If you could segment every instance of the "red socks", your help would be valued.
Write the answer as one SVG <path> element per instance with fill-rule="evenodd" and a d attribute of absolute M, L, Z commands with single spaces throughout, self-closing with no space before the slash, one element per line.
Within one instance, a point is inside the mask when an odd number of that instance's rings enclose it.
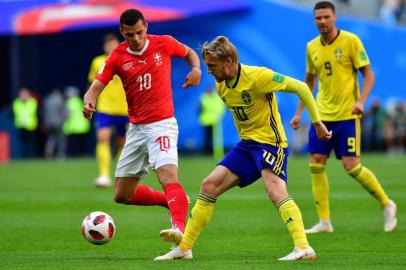
<path fill-rule="evenodd" d="M 156 190 L 153 189 L 148 186 L 140 184 L 139 183 L 135 189 L 135 193 L 131 200 L 130 199 L 130 204 L 136 205 L 151 206 L 156 206 L 156 205 L 168 208 L 167 198 L 165 194 Z"/>
<path fill-rule="evenodd" d="M 188 207 L 188 201 L 185 192 L 180 184 L 181 183 L 172 183 L 165 186 L 164 189 L 166 196 L 172 221 L 172 226 L 177 228 L 184 232 L 185 224 L 187 215 Z"/>

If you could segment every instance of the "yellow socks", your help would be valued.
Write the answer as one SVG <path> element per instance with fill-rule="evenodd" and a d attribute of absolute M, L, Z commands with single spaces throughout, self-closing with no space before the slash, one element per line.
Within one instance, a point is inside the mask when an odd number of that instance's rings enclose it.
<path fill-rule="evenodd" d="M 306 249 L 309 245 L 306 236 L 300 210 L 293 200 L 289 197 L 282 200 L 276 205 L 280 213 L 282 220 L 286 225 L 289 232 L 294 242 L 295 247 L 302 249 Z"/>
<path fill-rule="evenodd" d="M 98 142 L 96 146 L 96 155 L 98 162 L 99 167 L 100 175 L 102 175 L 110 177 L 110 171 L 111 157 L 110 144 L 108 143 L 104 143 Z"/>
<path fill-rule="evenodd" d="M 313 197 L 316 205 L 316 209 L 320 220 L 324 220 L 325 221 L 330 220 L 329 193 L 329 184 L 327 175 L 325 171 L 325 165 L 316 163 L 310 163 L 309 165 L 311 172 L 312 187 Z"/>
<path fill-rule="evenodd" d="M 355 179 L 372 195 L 378 200 L 382 207 L 385 207 L 389 201 L 389 199 L 373 172 L 368 169 L 360 164 L 359 164 L 350 170 L 346 172 Z"/>
<path fill-rule="evenodd" d="M 216 199 L 206 196 L 202 194 L 199 194 L 198 198 L 195 205 L 190 214 L 190 217 L 187 223 L 186 227 L 182 241 L 179 245 L 179 248 L 183 250 L 188 250 L 192 248 L 201 232 L 211 219 L 216 200 Z"/>

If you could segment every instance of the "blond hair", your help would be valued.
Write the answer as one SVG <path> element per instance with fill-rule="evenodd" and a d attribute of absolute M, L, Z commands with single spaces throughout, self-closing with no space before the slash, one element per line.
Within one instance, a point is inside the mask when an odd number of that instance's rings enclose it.
<path fill-rule="evenodd" d="M 209 42 L 205 42 L 202 46 L 202 56 L 204 60 L 207 55 L 209 55 L 220 60 L 224 60 L 229 57 L 232 59 L 233 63 L 238 63 L 238 52 L 235 46 L 231 43 L 227 37 L 223 36 L 217 36 L 213 41 Z"/>

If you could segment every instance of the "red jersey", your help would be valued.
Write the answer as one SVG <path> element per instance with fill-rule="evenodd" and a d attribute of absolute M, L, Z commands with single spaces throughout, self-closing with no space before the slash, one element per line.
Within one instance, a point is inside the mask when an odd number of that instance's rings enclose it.
<path fill-rule="evenodd" d="M 107 85 L 116 73 L 121 78 L 126 94 L 126 98 L 128 105 L 128 115 L 131 123 L 136 124 L 144 124 L 151 123 L 170 118 L 174 116 L 174 110 L 171 83 L 171 56 L 186 57 L 187 51 L 185 46 L 169 35 L 147 35 L 146 43 L 143 49 L 139 52 L 135 52 L 129 49 L 127 41 L 121 43 L 113 50 L 96 77 L 96 79 Z"/>

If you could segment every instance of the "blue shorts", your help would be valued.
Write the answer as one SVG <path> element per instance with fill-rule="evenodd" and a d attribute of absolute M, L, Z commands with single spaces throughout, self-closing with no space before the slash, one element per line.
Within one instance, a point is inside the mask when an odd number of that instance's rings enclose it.
<path fill-rule="evenodd" d="M 127 116 L 119 116 L 96 112 L 95 115 L 95 126 L 96 130 L 103 128 L 110 127 L 114 127 L 116 128 L 117 136 L 122 137 L 124 137 L 126 132 L 127 126 L 129 121 Z"/>
<path fill-rule="evenodd" d="M 349 119 L 351 120 L 335 121 L 323 121 L 327 128 L 327 129 L 332 131 L 332 138 L 328 141 L 324 141 L 317 139 L 316 131 L 313 125 L 311 127 L 309 133 L 309 149 L 310 153 L 315 154 L 321 154 L 329 156 L 333 148 L 337 159 L 341 159 L 341 157 L 346 156 L 360 156 L 360 140 L 361 136 L 360 131 L 360 119 Z"/>
<path fill-rule="evenodd" d="M 239 185 L 241 188 L 247 186 L 253 183 L 261 177 L 261 171 L 265 168 L 269 168 L 284 181 L 287 182 L 287 165 L 288 149 L 286 148 L 277 147 L 267 144 L 258 143 L 252 140 L 242 140 L 229 152 L 219 164 L 227 168 L 239 177 L 241 181 Z"/>

